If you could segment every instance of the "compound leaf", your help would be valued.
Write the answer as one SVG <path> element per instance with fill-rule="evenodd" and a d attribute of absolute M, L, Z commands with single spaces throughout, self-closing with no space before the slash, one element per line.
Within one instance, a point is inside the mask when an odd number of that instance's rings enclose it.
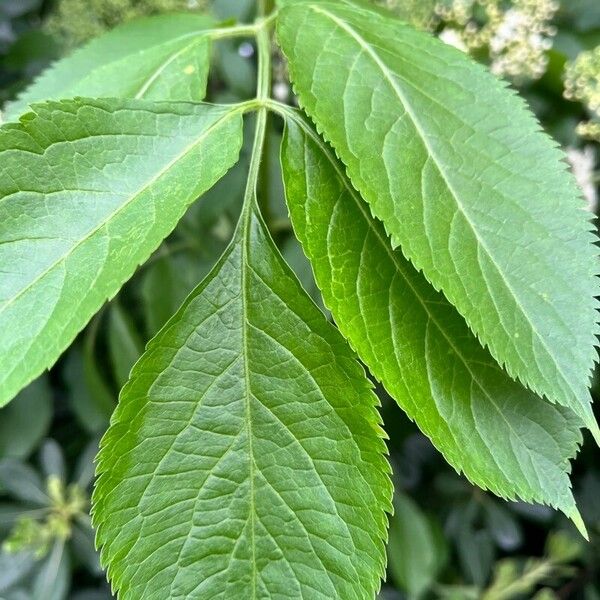
<path fill-rule="evenodd" d="M 361 599 L 374 597 L 385 566 L 386 511 L 391 508 L 391 487 L 374 392 L 346 342 L 311 301 L 279 254 L 253 208 L 245 227 L 241 227 L 218 264 L 150 344 L 123 390 L 113 421 L 100 447 L 93 515 L 109 576 L 123 597 L 162 600 L 166 598 L 250 599 L 259 598 Z"/>
<path fill-rule="evenodd" d="M 11 333 L 0 337 L 0 406 L 5 404 L 27 383 L 51 365 L 105 301 L 113 296 L 141 262 L 145 261 L 174 227 L 189 205 L 220 178 L 237 159 L 242 139 L 242 112 L 239 108 L 177 103 L 155 103 L 131 100 L 75 100 L 38 105 L 18 123 L 0 127 L 0 331 Z"/>
<path fill-rule="evenodd" d="M 355 0 L 334 2 L 285 2 L 278 21 L 278 38 L 289 61 L 291 77 L 301 103 L 345 163 L 352 182 L 391 236 L 392 240 L 437 289 L 441 289 L 498 362 L 537 393 L 574 410 L 600 439 L 600 433 L 592 412 L 588 390 L 589 378 L 596 356 L 597 251 L 589 220 L 573 179 L 567 172 L 563 157 L 514 93 L 498 80 L 459 51 Z"/>
<path fill-rule="evenodd" d="M 19 115 L 26 111 L 29 104 L 47 100 L 56 100 L 80 96 L 93 97 L 143 98 L 152 100 L 193 101 L 202 100 L 205 95 L 209 67 L 210 47 L 209 29 L 214 23 L 212 18 L 199 14 L 175 14 L 149 17 L 127 23 L 95 39 L 48 69 L 14 102 L 8 104 L 4 116 L 5 120 L 16 120 Z"/>
<path fill-rule="evenodd" d="M 311 261 L 325 302 L 344 334 L 373 373 L 452 465 L 476 484 L 503 497 L 548 504 L 560 509 L 584 530 L 569 485 L 569 459 L 575 455 L 581 440 L 577 417 L 567 409 L 542 400 L 507 375 L 478 342 L 458 313 L 397 250 L 392 250 L 382 225 L 370 215 L 368 207 L 349 183 L 331 148 L 305 122 L 288 119 L 282 157 L 286 193 L 294 229 Z"/>

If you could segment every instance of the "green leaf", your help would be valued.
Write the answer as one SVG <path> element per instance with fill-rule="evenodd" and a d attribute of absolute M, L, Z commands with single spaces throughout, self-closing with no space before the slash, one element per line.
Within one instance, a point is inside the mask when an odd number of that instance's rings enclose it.
<path fill-rule="evenodd" d="M 485 517 L 486 527 L 490 532 L 499 548 L 506 552 L 514 552 L 523 542 L 523 534 L 518 520 L 504 505 L 486 498 L 483 504 L 483 509 Z"/>
<path fill-rule="evenodd" d="M 108 343 L 113 369 L 119 389 L 127 382 L 131 369 L 143 351 L 144 346 L 139 334 L 131 317 L 117 300 L 111 305 L 108 326 Z"/>
<path fill-rule="evenodd" d="M 160 251 L 164 250 L 163 254 L 158 256 L 154 263 L 148 266 L 144 275 L 141 287 L 142 306 L 146 323 L 147 338 L 153 337 L 176 311 L 188 295 L 196 286 L 210 271 L 222 253 L 224 246 L 222 242 L 211 235 L 207 229 L 198 227 L 195 235 L 209 246 L 206 252 L 199 252 L 196 248 L 181 252 L 168 253 L 170 248 L 166 243 Z M 203 196 L 200 208 L 208 208 L 216 186 Z"/>
<path fill-rule="evenodd" d="M 402 255 L 390 247 L 382 225 L 371 216 L 366 205 L 351 186 L 330 147 L 303 121 L 293 115 L 288 120 L 282 155 L 284 179 L 293 226 L 311 262 L 326 305 L 331 311 L 340 329 L 375 376 L 454 467 L 479 486 L 505 498 L 519 497 L 527 501 L 545 503 L 561 509 L 584 530 L 570 488 L 568 459 L 575 455 L 581 440 L 577 418 L 567 409 L 543 401 L 504 373 L 477 341 L 462 319 L 440 293 L 436 292 Z"/>
<path fill-rule="evenodd" d="M 83 340 L 81 358 L 74 361 L 74 368 L 79 370 L 75 373 L 75 377 L 82 375 L 81 381 L 69 391 L 71 396 L 71 408 L 78 417 L 82 425 L 89 431 L 96 433 L 105 431 L 116 405 L 117 395 L 108 382 L 107 369 L 101 362 L 102 351 L 97 351 L 98 344 L 97 342 L 98 334 L 102 321 L 102 314 L 98 314 L 92 321 L 83 334 Z"/>
<path fill-rule="evenodd" d="M 47 506 L 50 500 L 46 492 L 45 485 L 40 476 L 32 467 L 16 459 L 7 458 L 0 461 L 0 489 L 11 497 L 19 500 L 27 504 L 35 504 L 43 507 Z"/>
<path fill-rule="evenodd" d="M 41 377 L 35 381 L 21 392 L 15 402 L 5 407 L 0 410 L 0 458 L 10 457 L 19 458 L 27 458 L 47 433 L 52 419 L 52 393 L 46 377 Z M 32 420 L 32 415 L 36 416 Z"/>
<path fill-rule="evenodd" d="M 93 323 L 86 331 L 83 345 L 73 345 L 66 354 L 63 371 L 63 375 L 67 389 L 67 401 L 70 409 L 78 420 L 80 425 L 89 433 L 93 434 L 106 431 L 110 417 L 116 405 L 116 396 L 109 387 L 98 367 L 93 349 L 95 323 Z M 11 406 L 18 403 L 18 399 L 9 405 Z"/>
<path fill-rule="evenodd" d="M 286 597 L 320 599 L 374 597 L 385 568 L 386 511 L 391 509 L 391 489 L 375 394 L 347 344 L 307 296 L 278 253 L 254 208 L 248 208 L 247 219 L 216 267 L 151 343 L 133 371 L 100 449 L 93 515 L 104 564 L 115 588 L 125 597 L 163 600 L 168 597 L 225 598 Z"/>
<path fill-rule="evenodd" d="M 67 468 L 64 455 L 61 447 L 54 439 L 47 439 L 41 446 L 39 454 L 39 460 L 42 474 L 47 482 L 52 477 L 57 477 L 64 482 L 67 480 Z"/>
<path fill-rule="evenodd" d="M 430 588 L 435 581 L 447 558 L 448 548 L 444 538 L 410 498 L 402 494 L 396 494 L 394 502 L 394 514 L 390 523 L 390 538 L 388 546 L 389 567 L 391 573 L 399 587 L 408 593 L 409 598 L 421 598 Z"/>
<path fill-rule="evenodd" d="M 26 110 L 29 104 L 47 100 L 56 100 L 78 96 L 97 97 L 143 98 L 154 100 L 179 100 L 183 101 L 202 100 L 205 96 L 209 66 L 211 17 L 199 14 L 176 14 L 149 17 L 127 23 L 99 37 L 48 69 L 14 102 L 9 104 L 4 115 L 5 120 L 14 120 Z"/>
<path fill-rule="evenodd" d="M 0 549 L 0 593 L 5 594 L 30 574 L 34 567 L 35 563 L 35 558 L 32 552 L 22 552 L 10 554 Z"/>
<path fill-rule="evenodd" d="M 180 272 L 174 264 L 173 258 L 168 255 L 158 258 L 154 264 L 148 266 L 144 274 L 141 286 L 141 293 L 148 337 L 154 336 L 175 312 L 181 303 L 181 297 L 176 303 L 182 287 L 180 279 Z"/>
<path fill-rule="evenodd" d="M 86 569 L 90 573 L 96 576 L 103 576 L 103 571 L 100 564 L 98 552 L 95 547 L 95 534 L 91 527 L 83 527 L 80 523 L 73 526 L 71 530 L 71 536 L 70 540 L 73 548 L 73 552 L 77 559 Z"/>
<path fill-rule="evenodd" d="M 561 154 L 525 108 L 524 102 L 484 69 L 457 50 L 358 1 L 285 2 L 278 21 L 278 37 L 289 63 L 291 77 L 303 107 L 318 125 L 346 165 L 352 181 L 396 245 L 457 308 L 477 336 L 509 374 L 548 399 L 574 409 L 600 440 L 600 432 L 593 416 L 588 389 L 589 377 L 596 357 L 597 255 L 588 214 Z"/>
<path fill-rule="evenodd" d="M 65 546 L 65 542 L 61 540 L 55 542 L 48 557 L 42 565 L 39 571 L 33 581 L 32 598 L 43 598 L 46 600 L 64 600 L 67 598 L 71 582 L 70 579 L 71 571 L 69 554 Z"/>
<path fill-rule="evenodd" d="M 103 303 L 112 296 L 173 229 L 189 205 L 216 182 L 237 159 L 242 137 L 242 108 L 126 100 L 80 100 L 38 105 L 18 123 L 0 127 L 0 266 L 0 331 L 11 331 L 0 338 L 0 406 L 6 403 L 29 381 L 51 365 Z"/>

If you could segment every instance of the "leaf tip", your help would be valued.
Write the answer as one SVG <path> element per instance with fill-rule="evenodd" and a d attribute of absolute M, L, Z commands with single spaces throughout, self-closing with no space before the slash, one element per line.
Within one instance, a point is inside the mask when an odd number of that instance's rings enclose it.
<path fill-rule="evenodd" d="M 566 515 L 572 522 L 585 540 L 589 542 L 590 538 L 586 527 L 582 517 L 578 509 L 574 507 L 569 513 L 566 513 Z"/>
<path fill-rule="evenodd" d="M 594 416 L 592 416 L 587 419 L 586 424 L 592 435 L 597 445 L 600 447 L 600 429 L 596 420 Z"/>

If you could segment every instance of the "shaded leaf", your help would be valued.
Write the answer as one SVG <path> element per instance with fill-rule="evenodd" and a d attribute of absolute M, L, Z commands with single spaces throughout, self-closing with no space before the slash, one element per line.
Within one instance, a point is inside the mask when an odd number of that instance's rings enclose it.
<path fill-rule="evenodd" d="M 523 535 L 518 520 L 513 516 L 511 512 L 499 503 L 492 501 L 486 501 L 483 505 L 487 527 L 494 539 L 497 545 L 503 550 L 508 552 L 513 551 L 521 545 L 523 541 Z"/>
<path fill-rule="evenodd" d="M 99 438 L 93 438 L 84 449 L 79 456 L 73 474 L 73 482 L 85 490 L 92 482 L 94 477 L 94 462 L 99 446 Z"/>
<path fill-rule="evenodd" d="M 467 581 L 472 582 L 481 588 L 489 579 L 495 559 L 495 551 L 493 542 L 490 533 L 484 529 L 480 530 L 476 529 L 469 524 L 465 524 L 460 530 L 456 541 L 459 560 L 466 577 Z"/>
<path fill-rule="evenodd" d="M 92 434 L 105 430 L 108 425 L 110 417 L 116 405 L 116 400 L 108 386 L 98 371 L 93 353 L 89 343 L 90 329 L 87 330 L 83 348 L 79 345 L 72 346 L 68 351 L 63 372 L 67 388 L 69 406 L 81 425 L 87 431 Z"/>
<path fill-rule="evenodd" d="M 78 561 L 80 561 L 91 574 L 98 576 L 102 575 L 103 571 L 100 564 L 99 555 L 95 548 L 94 533 L 90 526 L 84 527 L 76 524 L 72 529 L 71 536 L 71 542 L 74 554 Z"/>
<path fill-rule="evenodd" d="M 116 395 L 108 381 L 107 370 L 100 362 L 102 352 L 97 350 L 98 333 L 103 322 L 101 312 L 92 321 L 83 334 L 82 362 L 84 391 L 84 397 L 79 397 L 75 402 L 77 408 L 73 405 L 85 428 L 94 433 L 105 430 L 109 419 L 116 406 Z M 91 419 L 89 412 L 96 413 Z M 86 392 L 89 398 L 85 398 Z"/>
<path fill-rule="evenodd" d="M 143 343 L 130 316 L 117 300 L 111 304 L 107 331 L 108 339 L 108 343 L 112 365 L 115 376 L 119 389 L 127 382 L 132 367 L 143 351 Z"/>
<path fill-rule="evenodd" d="M 91 589 L 87 590 L 87 589 L 76 593 L 72 596 L 71 600 L 113 600 L 113 596 L 107 591 L 95 590 Z"/>
<path fill-rule="evenodd" d="M 11 588 L 27 577 L 32 570 L 36 561 L 32 553 L 28 552 L 21 552 L 14 554 L 9 554 L 2 551 L 0 554 L 0 593 L 4 593 Z"/>
<path fill-rule="evenodd" d="M 5 120 L 14 120 L 26 110 L 28 105 L 36 102 L 81 96 L 92 97 L 143 98 L 154 100 L 202 100 L 205 95 L 209 64 L 210 40 L 206 31 L 214 24 L 210 17 L 198 14 L 175 14 L 148 17 L 124 24 L 101 36 L 57 63 L 48 70 L 14 102 L 9 104 L 4 115 Z"/>
<path fill-rule="evenodd" d="M 195 286 L 208 274 L 223 250 L 223 245 L 214 237 L 209 237 L 208 232 L 204 232 L 211 244 L 210 251 L 205 254 L 195 250 L 172 254 L 168 254 L 169 246 L 164 244 L 165 253 L 146 269 L 141 288 L 141 294 L 148 337 L 153 337 L 176 311 Z M 208 194 L 202 198 L 201 205 L 209 200 Z"/>
<path fill-rule="evenodd" d="M 435 532 L 430 522 L 409 497 L 402 494 L 397 494 L 394 501 L 394 515 L 390 522 L 390 537 L 388 545 L 389 569 L 399 587 L 408 593 L 409 598 L 420 598 L 428 591 L 435 580 L 447 557 L 448 550 L 444 538 Z"/>
<path fill-rule="evenodd" d="M 38 598 L 46 600 L 65 600 L 68 594 L 70 585 L 70 557 L 63 541 L 56 541 L 53 546 L 50 552 L 33 581 L 32 598 Z"/>
<path fill-rule="evenodd" d="M 47 433 L 52 416 L 52 394 L 46 378 L 41 376 L 21 392 L 15 402 L 0 409 L 0 457 L 27 458 Z M 31 415 L 35 414 L 34 420 Z"/>
<path fill-rule="evenodd" d="M 40 449 L 40 465 L 46 480 L 53 476 L 59 478 L 62 482 L 66 482 L 67 476 L 67 471 L 64 454 L 59 444 L 54 439 L 47 439 L 42 445 Z"/>
<path fill-rule="evenodd" d="M 254 93 L 256 86 L 256 68 L 254 62 L 240 54 L 240 48 L 241 44 L 247 45 L 250 42 L 240 42 L 239 39 L 221 39 L 215 49 L 215 66 L 220 77 L 226 85 L 227 93 L 232 94 L 241 98 L 250 96 Z"/>
<path fill-rule="evenodd" d="M 46 507 L 49 503 L 49 499 L 46 493 L 45 485 L 38 473 L 30 466 L 15 459 L 5 459 L 0 462 L 0 488 L 7 492 L 11 497 L 28 503 Z"/>
<path fill-rule="evenodd" d="M 181 302 L 176 300 L 182 286 L 178 276 L 178 271 L 173 263 L 172 257 L 167 254 L 157 259 L 154 263 L 148 266 L 142 280 L 141 291 L 147 333 L 151 338 L 156 334 L 174 313 Z"/>
<path fill-rule="evenodd" d="M 3 539 L 9 535 L 12 528 L 24 509 L 23 505 L 16 502 L 12 503 L 6 502 L 0 502 L 0 537 Z M 0 492 L 2 489 L 0 485 Z"/>

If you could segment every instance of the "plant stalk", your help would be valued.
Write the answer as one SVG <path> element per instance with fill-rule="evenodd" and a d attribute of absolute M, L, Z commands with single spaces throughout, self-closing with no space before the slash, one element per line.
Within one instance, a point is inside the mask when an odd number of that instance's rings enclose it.
<path fill-rule="evenodd" d="M 259 18 L 263 18 L 269 15 L 273 11 L 274 7 L 274 0 L 258 0 L 258 7 L 257 14 Z"/>
<path fill-rule="evenodd" d="M 263 19 L 263 26 L 257 28 L 256 36 L 258 56 L 258 68 L 256 102 L 258 106 L 256 114 L 256 122 L 252 155 L 244 201 L 243 217 L 245 221 L 244 225 L 248 224 L 251 203 L 256 201 L 257 184 L 258 182 L 267 129 L 267 121 L 268 111 L 267 104 L 270 96 L 271 80 L 271 44 L 269 30 Z M 265 7 L 261 4 L 261 9 Z"/>

